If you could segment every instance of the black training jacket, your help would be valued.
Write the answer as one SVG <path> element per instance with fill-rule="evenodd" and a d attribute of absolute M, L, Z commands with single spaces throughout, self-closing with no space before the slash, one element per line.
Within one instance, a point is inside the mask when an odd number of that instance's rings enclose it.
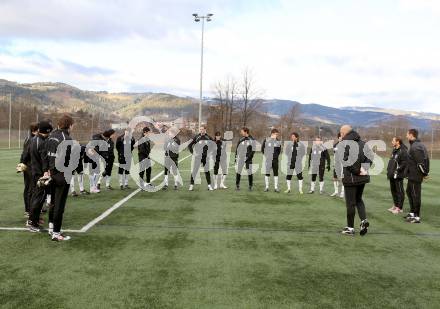
<path fill-rule="evenodd" d="M 407 164 L 406 175 L 409 181 L 412 181 L 420 183 L 423 182 L 423 178 L 428 175 L 430 162 L 427 149 L 418 139 L 414 141 L 410 142 L 410 147 L 408 151 L 408 159 Z"/>
<path fill-rule="evenodd" d="M 356 131 L 352 131 L 343 138 L 343 141 L 353 141 L 356 143 L 359 150 L 356 160 L 352 165 L 343 167 L 343 176 L 342 181 L 345 186 L 355 186 L 365 184 L 370 182 L 370 175 L 360 175 L 361 171 L 362 164 L 369 164 L 364 166 L 367 170 L 372 163 L 370 159 L 366 156 L 366 152 L 370 151 L 369 148 L 365 148 L 365 142 L 361 140 L 360 136 Z M 350 145 L 345 145 L 343 160 L 348 162 L 350 150 Z"/>
<path fill-rule="evenodd" d="M 193 154 L 193 152 L 195 144 L 196 144 L 203 141 L 213 141 L 213 139 L 207 134 L 201 134 L 199 133 L 194 137 L 188 146 L 188 148 L 191 154 Z M 202 161 L 206 161 L 208 151 L 209 147 L 208 145 L 204 145 L 202 151 Z"/>
<path fill-rule="evenodd" d="M 58 170 L 55 164 L 56 159 L 58 155 L 64 155 L 63 161 L 65 167 L 69 166 L 72 148 L 71 146 L 67 146 L 66 152 L 63 154 L 62 152 L 57 153 L 59 145 L 64 141 L 72 140 L 69 134 L 68 130 L 56 129 L 50 133 L 49 137 L 47 141 L 47 146 L 49 162 L 49 169 L 51 173 L 51 176 L 56 178 L 56 181 L 66 183 L 64 177 L 56 177 L 65 174 L 63 172 Z"/>
<path fill-rule="evenodd" d="M 124 142 L 125 134 L 123 134 L 119 136 L 116 141 L 116 149 L 118 153 L 118 161 L 123 163 L 127 161 L 126 160 L 124 152 Z M 130 142 L 130 148 L 131 152 L 134 150 L 135 140 L 133 137 L 131 137 Z"/>
<path fill-rule="evenodd" d="M 408 155 L 408 150 L 407 148 L 403 143 L 398 149 L 394 148 L 392 152 L 391 156 L 388 162 L 387 171 L 387 178 L 390 179 L 403 179 L 405 176 L 406 171 L 407 167 Z"/>
<path fill-rule="evenodd" d="M 146 137 L 142 137 L 142 138 L 138 140 L 138 154 L 139 162 L 140 162 L 145 159 L 149 159 L 150 151 L 151 153 L 151 148 L 150 139 Z"/>
<path fill-rule="evenodd" d="M 253 157 L 255 153 L 255 152 L 252 145 L 255 143 L 255 139 L 251 136 L 250 135 L 247 137 L 241 137 L 237 145 L 235 155 L 235 159 L 237 159 L 238 147 L 239 149 L 240 144 L 247 145 L 246 150 L 245 164 L 246 163 L 252 163 Z"/>
<path fill-rule="evenodd" d="M 270 137 L 265 139 L 264 140 L 262 144 L 261 151 L 264 155 L 265 153 L 266 147 L 274 148 L 273 149 L 273 154 L 272 161 L 278 161 L 279 157 L 281 153 L 281 141 L 278 140 Z"/>
<path fill-rule="evenodd" d="M 292 169 L 296 169 L 296 171 L 302 171 L 302 162 L 303 158 L 306 154 L 306 150 L 305 145 L 299 142 L 291 142 L 287 147 L 286 149 L 286 153 L 288 156 L 291 155 L 290 159 L 289 168 Z M 291 152 L 289 155 L 287 152 Z M 300 166 L 297 166 L 297 162 L 298 164 Z"/>
<path fill-rule="evenodd" d="M 29 147 L 30 162 L 31 168 L 31 172 L 33 176 L 41 176 L 49 170 L 49 163 L 47 143 L 47 137 L 44 137 L 38 134 L 31 139 Z"/>
<path fill-rule="evenodd" d="M 173 160 L 173 161 L 177 161 L 179 157 L 179 147 L 181 143 L 179 138 L 176 136 L 174 137 L 169 139 L 164 145 L 165 156 L 166 156 Z"/>

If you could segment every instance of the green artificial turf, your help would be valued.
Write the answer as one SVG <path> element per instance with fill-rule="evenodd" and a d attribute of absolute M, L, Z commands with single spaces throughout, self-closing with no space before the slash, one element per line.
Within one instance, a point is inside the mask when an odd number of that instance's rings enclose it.
<path fill-rule="evenodd" d="M 71 233 L 72 240 L 64 243 L 51 242 L 48 235 L 16 231 L 0 231 L 0 308 L 440 308 L 440 207 L 437 193 L 440 187 L 440 162 L 433 161 L 431 179 L 423 185 L 422 225 L 406 224 L 401 216 L 394 216 L 385 210 L 392 205 L 387 182 L 383 175 L 372 177 L 372 183 L 367 186 L 365 197 L 371 229 L 365 237 L 349 237 L 338 234 L 345 225 L 345 205 L 343 200 L 325 195 L 298 195 L 296 180 L 292 181 L 293 194 L 263 192 L 263 177 L 260 172 L 255 177 L 256 191 L 234 191 L 234 176 L 228 175 L 228 190 L 207 192 L 204 177 L 193 193 L 188 191 L 190 159 L 180 164 L 185 185 L 181 190 L 154 193 L 140 192 L 105 219 L 85 233 Z M 14 171 L 20 151 L 1 150 L 0 155 L 0 227 L 23 227 L 22 176 Z M 115 190 L 85 197 L 69 198 L 65 214 L 64 229 L 79 229 L 133 191 Z M 326 191 L 332 193 L 333 187 L 330 172 L 326 176 Z M 280 182 L 284 191 L 286 183 L 281 175 Z M 117 178 L 114 174 L 112 186 L 117 187 Z M 243 177 L 242 189 L 246 188 L 247 178 Z M 160 167 L 156 166 L 153 174 L 160 172 Z M 308 189 L 308 176 L 303 191 Z"/>

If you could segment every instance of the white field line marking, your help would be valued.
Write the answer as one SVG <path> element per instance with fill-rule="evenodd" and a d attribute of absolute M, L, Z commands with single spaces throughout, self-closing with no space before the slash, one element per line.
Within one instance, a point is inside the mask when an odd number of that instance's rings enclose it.
<path fill-rule="evenodd" d="M 130 194 L 115 204 L 104 212 L 99 216 L 84 226 L 80 231 L 84 233 L 101 221 L 107 217 L 114 211 L 119 208 L 125 203 L 138 193 L 142 191 L 139 187 L 138 189 L 134 191 Z M 162 171 L 151 179 L 151 181 L 153 181 L 162 176 L 164 172 Z M 179 163 L 192 156 L 190 155 L 189 155 L 178 161 L 180 162 Z"/>
<path fill-rule="evenodd" d="M 110 215 L 114 211 L 122 206 L 126 202 L 142 190 L 139 188 L 130 194 L 115 204 L 104 212 L 99 216 L 87 224 L 79 230 L 62 230 L 63 232 L 74 233 L 84 233 L 86 232 L 95 225 Z M 0 227 L 0 231 L 28 231 L 28 228 L 16 227 Z M 150 180 L 153 181 L 160 177 L 164 172 L 162 171 Z M 189 155 L 179 160 L 179 163 L 192 156 Z"/>
<path fill-rule="evenodd" d="M 0 231 L 28 231 L 28 229 L 27 228 L 11 227 L 0 227 Z M 75 233 L 82 233 L 82 231 L 80 230 L 62 230 L 62 232 Z"/>

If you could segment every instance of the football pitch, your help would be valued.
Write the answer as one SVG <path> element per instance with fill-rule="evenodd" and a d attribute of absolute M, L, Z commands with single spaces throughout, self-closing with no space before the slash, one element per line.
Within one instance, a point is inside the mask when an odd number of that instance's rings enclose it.
<path fill-rule="evenodd" d="M 208 192 L 202 174 L 202 185 L 197 185 L 194 192 L 189 192 L 190 158 L 179 163 L 185 186 L 178 191 L 137 192 L 134 183 L 130 184 L 133 190 L 118 190 L 116 167 L 113 172 L 113 190 L 89 196 L 69 197 L 62 228 L 73 231 L 71 241 L 63 243 L 52 242 L 47 234 L 34 234 L 19 230 L 0 230 L 0 308 L 296 308 L 440 308 L 440 194 L 440 161 L 432 161 L 431 179 L 423 185 L 422 210 L 422 224 L 408 224 L 399 216 L 394 216 L 386 210 L 392 203 L 385 175 L 374 176 L 366 189 L 365 200 L 371 228 L 366 236 L 345 237 L 338 232 L 346 225 L 344 200 L 327 195 L 298 195 L 295 177 L 291 194 L 263 192 L 263 176 L 259 171 L 255 176 L 255 191 L 247 192 L 247 177 L 242 177 L 242 191 L 234 191 L 234 177 L 232 169 L 227 180 L 228 189 Z M 20 155 L 20 150 L 0 150 L 0 228 L 24 228 L 22 195 L 23 177 L 14 171 Z M 331 174 L 327 172 L 325 192 L 333 192 Z M 115 205 L 114 210 L 101 220 L 93 221 Z M 163 171 L 158 165 L 154 168 L 153 176 Z M 285 189 L 284 177 L 280 176 L 281 190 Z M 304 192 L 309 189 L 309 176 L 305 181 Z M 405 200 L 405 212 L 409 206 Z"/>

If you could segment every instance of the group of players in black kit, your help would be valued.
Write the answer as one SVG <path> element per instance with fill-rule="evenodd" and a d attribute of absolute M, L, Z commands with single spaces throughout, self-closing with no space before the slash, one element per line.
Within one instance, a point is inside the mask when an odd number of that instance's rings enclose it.
<path fill-rule="evenodd" d="M 69 134 L 73 124 L 72 118 L 66 114 L 57 122 L 57 129 L 53 130 L 51 123 L 46 121 L 31 125 L 29 138 L 25 141 L 21 158 L 17 170 L 23 172 L 25 184 L 24 197 L 27 220 L 26 224 L 30 232 L 40 232 L 43 221 L 40 216 L 45 200 L 49 206 L 49 218 L 48 231 L 53 241 L 61 241 L 71 239 L 61 233 L 62 218 L 70 186 L 71 196 L 77 196 L 74 179 L 76 174 L 81 195 L 101 192 L 101 179 L 105 179 L 106 190 L 113 190 L 111 183 L 112 168 L 115 161 L 114 149 L 116 148 L 119 164 L 118 171 L 120 190 L 128 189 L 128 176 L 130 172 L 131 154 L 136 146 L 138 147 L 140 188 L 147 190 L 155 187 L 151 183 L 152 163 L 150 157 L 152 148 L 149 127 L 143 127 L 142 136 L 136 143 L 129 128 L 113 142 L 115 131 L 111 129 L 93 136 L 91 140 L 105 143 L 105 148 L 97 145 L 93 148 L 81 146 L 79 163 L 70 180 L 66 180 L 55 164 L 57 148 L 62 141 L 71 139 Z M 346 235 L 355 235 L 354 220 L 356 209 L 361 220 L 360 235 L 365 235 L 369 227 L 363 200 L 363 191 L 370 178 L 368 171 L 373 162 L 369 149 L 359 135 L 349 125 L 341 126 L 337 141 L 333 145 L 334 160 L 333 179 L 335 192 L 330 195 L 345 198 L 347 210 L 347 226 L 341 232 Z M 409 151 L 400 138 L 393 138 L 393 152 L 388 164 L 387 175 L 389 179 L 394 206 L 388 210 L 395 214 L 402 213 L 404 199 L 403 186 L 403 179 L 408 177 L 407 193 L 410 205 L 410 213 L 404 218 L 410 223 L 420 223 L 421 192 L 421 184 L 429 172 L 429 158 L 425 147 L 418 139 L 418 130 L 410 129 L 407 135 L 410 145 Z M 201 126 L 198 134 L 186 145 L 193 158 L 193 162 L 189 190 L 194 191 L 195 179 L 201 167 L 204 171 L 209 191 L 226 188 L 225 181 L 228 171 L 226 156 L 228 141 L 217 131 L 213 140 L 206 132 L 206 126 Z M 241 136 L 235 150 L 236 178 L 235 189 L 240 190 L 241 176 L 243 169 L 248 177 L 248 190 L 253 191 L 253 160 L 256 149 L 256 143 L 248 128 L 244 127 L 240 131 Z M 272 129 L 271 135 L 262 142 L 261 151 L 263 155 L 263 169 L 265 184 L 265 192 L 269 191 L 270 177 L 272 171 L 275 192 L 279 192 L 279 161 L 282 150 L 278 129 Z M 289 143 L 285 143 L 284 152 L 287 157 L 286 193 L 290 193 L 292 176 L 296 175 L 298 182 L 298 192 L 303 195 L 303 160 L 307 153 L 307 146 L 299 141 L 299 133 L 292 132 Z M 325 170 L 330 171 L 330 154 L 320 137 L 316 137 L 308 154 L 308 167 L 311 178 L 309 194 L 314 194 L 318 179 L 320 195 L 324 193 L 324 178 Z M 163 190 L 168 189 L 169 174 L 173 175 L 175 191 L 182 184 L 178 166 L 182 146 L 176 132 L 170 129 L 166 133 L 170 136 L 164 144 L 164 173 Z M 89 166 L 90 193 L 84 189 L 84 163 Z M 353 145 L 359 149 L 351 165 L 346 166 L 341 162 L 349 160 L 350 150 Z M 214 161 L 214 187 L 212 183 L 209 165 L 210 159 Z M 98 160 L 104 160 L 104 171 L 102 171 Z M 63 162 L 70 160 L 67 154 Z"/>

